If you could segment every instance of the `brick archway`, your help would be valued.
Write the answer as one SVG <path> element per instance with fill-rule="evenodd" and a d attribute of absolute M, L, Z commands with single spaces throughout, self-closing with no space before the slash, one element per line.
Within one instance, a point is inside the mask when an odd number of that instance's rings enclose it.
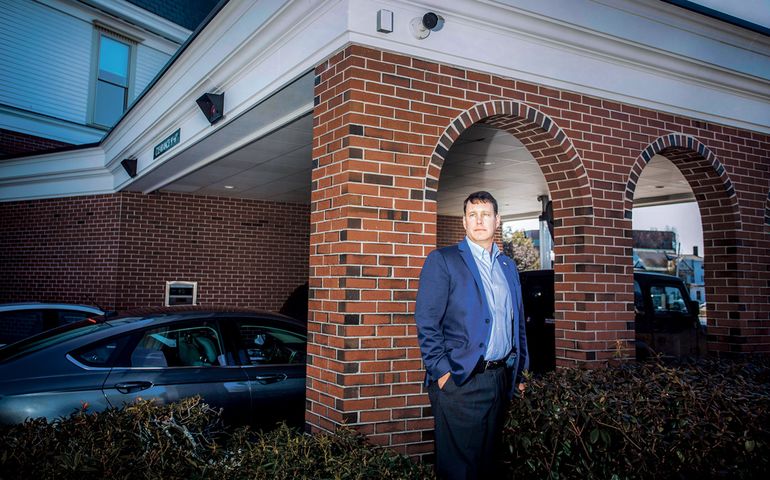
<path fill-rule="evenodd" d="M 630 172 L 625 195 L 625 216 L 630 219 L 633 206 L 633 197 L 637 183 L 643 169 L 655 155 L 665 156 L 680 170 L 689 183 L 698 202 L 702 214 L 709 215 L 710 211 L 704 203 L 709 202 L 718 202 L 720 213 L 721 223 L 726 223 L 727 230 L 734 231 L 740 229 L 741 225 L 737 195 L 724 167 L 710 149 L 693 137 L 679 134 L 672 134 L 659 137 L 648 145 L 637 158 Z"/>
<path fill-rule="evenodd" d="M 465 129 L 480 122 L 510 133 L 523 143 L 536 160 L 546 180 L 553 203 L 555 234 L 556 351 L 557 365 L 564 366 L 582 363 L 602 362 L 620 348 L 625 356 L 631 356 L 633 348 L 633 332 L 629 332 L 625 321 L 612 326 L 602 325 L 600 334 L 592 335 L 598 329 L 595 316 L 590 313 L 597 302 L 628 302 L 623 293 L 596 292 L 595 286 L 596 274 L 613 273 L 629 273 L 615 265 L 603 265 L 590 241 L 595 233 L 593 199 L 589 179 L 579 155 L 565 131 L 551 118 L 538 109 L 516 101 L 491 101 L 478 104 L 463 112 L 451 121 L 440 137 L 426 169 L 426 200 L 436 200 L 440 174 L 451 146 Z"/>
<path fill-rule="evenodd" d="M 700 210 L 704 241 L 704 262 L 706 299 L 709 305 L 708 312 L 709 336 L 708 347 L 710 351 L 739 352 L 742 341 L 735 335 L 745 323 L 738 318 L 738 312 L 746 307 L 742 303 L 738 282 L 740 258 L 739 252 L 741 224 L 738 197 L 726 170 L 714 153 L 700 141 L 690 136 L 679 134 L 668 134 L 660 137 L 646 147 L 635 161 L 628 179 L 625 195 L 625 216 L 630 220 L 632 216 L 633 196 L 643 169 L 656 154 L 666 157 L 680 170 L 692 189 Z"/>

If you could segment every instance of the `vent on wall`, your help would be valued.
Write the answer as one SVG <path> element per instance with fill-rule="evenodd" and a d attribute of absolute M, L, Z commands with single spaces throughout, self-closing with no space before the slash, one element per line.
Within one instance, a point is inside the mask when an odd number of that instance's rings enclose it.
<path fill-rule="evenodd" d="M 165 306 L 186 305 L 197 305 L 197 282 L 181 281 L 166 281 Z"/>

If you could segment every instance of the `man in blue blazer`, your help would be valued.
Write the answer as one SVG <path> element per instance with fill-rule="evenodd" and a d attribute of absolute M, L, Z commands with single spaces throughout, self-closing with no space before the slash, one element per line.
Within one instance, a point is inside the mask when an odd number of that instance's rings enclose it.
<path fill-rule="evenodd" d="M 467 237 L 459 244 L 435 250 L 428 255 L 421 273 L 415 313 L 420 348 L 426 371 L 426 382 L 435 421 L 436 470 L 439 478 L 458 479 L 490 478 L 498 472 L 502 425 L 509 402 L 515 392 L 524 390 L 521 374 L 528 366 L 526 335 L 520 284 L 515 262 L 500 252 L 494 241 L 494 235 L 500 225 L 497 202 L 487 191 L 474 192 L 465 200 L 463 222 Z"/>

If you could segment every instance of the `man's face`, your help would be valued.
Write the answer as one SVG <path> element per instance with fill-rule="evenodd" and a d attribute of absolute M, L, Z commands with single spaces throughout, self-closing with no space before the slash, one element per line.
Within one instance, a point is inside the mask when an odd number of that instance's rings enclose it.
<path fill-rule="evenodd" d="M 463 223 L 467 236 L 475 243 L 487 248 L 491 247 L 494 235 L 500 224 L 500 217 L 494 213 L 494 207 L 492 203 L 471 203 L 469 202 L 466 207 Z"/>

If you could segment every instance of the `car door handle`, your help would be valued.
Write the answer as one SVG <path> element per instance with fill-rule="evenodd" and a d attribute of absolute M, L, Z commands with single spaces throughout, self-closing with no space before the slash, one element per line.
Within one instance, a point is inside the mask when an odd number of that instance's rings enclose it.
<path fill-rule="evenodd" d="M 285 374 L 265 374 L 263 375 L 256 375 L 255 380 L 262 384 L 267 384 L 274 383 L 285 380 L 288 376 Z"/>
<path fill-rule="evenodd" d="M 138 381 L 136 382 L 132 382 L 120 383 L 115 385 L 116 390 L 123 394 L 127 394 L 148 389 L 154 385 L 150 382 L 144 381 Z"/>

